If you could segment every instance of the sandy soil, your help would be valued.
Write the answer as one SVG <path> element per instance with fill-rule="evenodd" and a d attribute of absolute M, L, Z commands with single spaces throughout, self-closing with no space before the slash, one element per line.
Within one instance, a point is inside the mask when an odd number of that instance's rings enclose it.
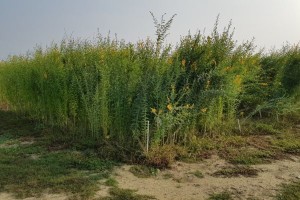
<path fill-rule="evenodd" d="M 289 182 L 300 178 L 300 157 L 295 156 L 285 160 L 278 160 L 271 163 L 251 166 L 259 171 L 258 176 L 254 177 L 246 177 L 242 176 L 229 178 L 218 177 L 212 176 L 213 173 L 223 168 L 231 165 L 225 161 L 216 156 L 198 163 L 188 163 L 178 162 L 173 165 L 171 169 L 159 171 L 157 175 L 149 178 L 139 178 L 133 175 L 129 170 L 131 166 L 126 165 L 116 168 L 113 176 L 118 182 L 120 188 L 137 190 L 137 194 L 149 195 L 153 196 L 160 200 L 200 200 L 209 198 L 209 194 L 227 191 L 233 194 L 234 199 L 259 199 L 264 200 L 273 199 L 279 188 L 280 184 Z M 24 200 L 64 200 L 69 198 L 65 195 L 61 194 L 45 194 L 39 198 L 27 198 Z M 96 194 L 95 198 L 103 197 L 108 195 L 108 188 L 99 183 L 99 190 Z M 10 193 L 0 193 L 0 200 L 15 200 Z M 205 177 L 200 179 L 191 173 L 199 170 Z"/>
<path fill-rule="evenodd" d="M 232 193 L 235 199 L 273 199 L 280 185 L 298 178 L 300 174 L 300 158 L 296 157 L 286 160 L 282 160 L 276 161 L 270 164 L 256 165 L 252 167 L 258 169 L 259 173 L 257 177 L 244 177 L 242 176 L 230 178 L 214 177 L 211 174 L 223 167 L 231 165 L 214 155 L 212 158 L 196 164 L 190 164 L 179 162 L 173 165 L 172 169 L 160 172 L 156 177 L 146 178 L 136 178 L 130 171 L 129 173 L 130 166 L 124 166 L 116 170 L 117 175 L 116 178 L 118 180 L 120 188 L 133 189 L 137 190 L 139 194 L 154 195 L 157 199 L 166 200 L 196 200 L 207 199 L 210 194 L 219 192 L 228 191 Z M 204 178 L 198 178 L 190 173 L 199 170 L 204 174 Z M 163 174 L 168 174 L 168 176 L 172 176 L 172 178 L 166 179 Z"/>

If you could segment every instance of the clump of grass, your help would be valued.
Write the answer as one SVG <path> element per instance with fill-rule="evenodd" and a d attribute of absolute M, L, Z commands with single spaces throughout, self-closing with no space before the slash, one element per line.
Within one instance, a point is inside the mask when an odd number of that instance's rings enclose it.
<path fill-rule="evenodd" d="M 230 193 L 226 191 L 225 192 L 210 194 L 210 198 L 209 196 L 208 200 L 233 200 L 233 198 L 231 194 L 232 193 Z"/>
<path fill-rule="evenodd" d="M 143 200 L 156 199 L 155 197 L 146 195 L 141 195 L 134 193 L 137 191 L 127 189 L 123 189 L 116 187 L 114 187 L 110 189 L 109 193 L 111 196 L 109 197 L 101 198 L 101 200 Z"/>
<path fill-rule="evenodd" d="M 156 176 L 158 172 L 158 169 L 151 167 L 143 165 L 135 165 L 137 166 L 132 166 L 129 170 L 132 174 L 139 178 L 148 178 L 152 176 Z"/>
<path fill-rule="evenodd" d="M 258 170 L 256 169 L 254 169 L 248 166 L 234 166 L 232 167 L 226 167 L 213 173 L 212 175 L 214 176 L 229 177 L 236 177 L 241 176 L 250 177 L 254 177 L 258 175 Z"/>
<path fill-rule="evenodd" d="M 278 130 L 274 128 L 274 126 L 270 124 L 260 123 L 255 123 L 254 126 L 254 130 L 256 134 L 267 135 L 276 135 L 281 134 L 281 131 Z"/>
<path fill-rule="evenodd" d="M 300 154 L 300 139 L 299 135 L 295 134 L 283 134 L 285 135 L 281 135 L 276 138 L 271 140 L 272 144 L 277 147 L 282 151 L 287 153 L 296 154 Z"/>
<path fill-rule="evenodd" d="M 197 170 L 193 172 L 191 172 L 189 173 L 197 177 L 198 178 L 204 178 L 204 176 L 202 172 L 198 170 Z"/>
<path fill-rule="evenodd" d="M 6 143 L 14 138 L 13 137 L 10 133 L 5 132 L 7 133 L 5 133 L 0 135 L 0 145 Z"/>
<path fill-rule="evenodd" d="M 279 193 L 276 197 L 277 200 L 299 200 L 300 198 L 300 181 L 299 181 L 292 183 L 288 184 L 284 184 L 281 189 Z"/>
<path fill-rule="evenodd" d="M 118 184 L 117 180 L 115 180 L 115 179 L 110 177 L 110 178 L 107 179 L 104 184 L 107 186 L 114 187 L 116 187 Z"/>
<path fill-rule="evenodd" d="M 169 168 L 174 161 L 175 161 L 177 157 L 180 157 L 186 154 L 186 152 L 184 148 L 180 146 L 174 145 L 165 145 L 161 146 L 155 145 L 157 146 L 153 146 L 149 151 L 146 156 L 146 162 L 149 166 L 153 166 L 153 167 L 162 169 L 163 168 Z"/>
<path fill-rule="evenodd" d="M 221 156 L 222 157 L 229 161 L 230 163 L 235 164 L 250 165 L 266 163 L 270 162 L 270 159 L 274 158 L 274 156 L 275 156 L 273 152 L 268 150 L 257 150 L 259 149 L 248 147 L 250 148 L 236 149 L 229 149 L 222 152 L 220 152 Z"/>

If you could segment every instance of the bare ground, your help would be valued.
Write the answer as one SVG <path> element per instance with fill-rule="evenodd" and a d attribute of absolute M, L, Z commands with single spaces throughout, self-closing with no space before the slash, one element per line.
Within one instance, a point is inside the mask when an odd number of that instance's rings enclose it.
<path fill-rule="evenodd" d="M 281 183 L 289 182 L 300 177 L 300 157 L 293 157 L 289 159 L 276 161 L 270 164 L 266 164 L 251 166 L 259 171 L 257 177 L 246 177 L 242 176 L 229 178 L 217 177 L 212 176 L 213 173 L 225 167 L 230 165 L 215 155 L 212 158 L 199 163 L 195 163 L 191 164 L 179 162 L 175 163 L 171 169 L 160 172 L 157 176 L 149 178 L 136 178 L 130 171 L 129 173 L 130 166 L 126 165 L 116 170 L 116 178 L 119 183 L 120 188 L 137 190 L 139 194 L 152 195 L 158 199 L 167 200 L 171 200 L 175 199 L 182 200 L 199 200 L 208 198 L 209 194 L 227 191 L 233 194 L 234 199 L 273 199 Z M 198 170 L 205 176 L 203 178 L 199 178 L 192 174 L 192 173 Z"/>

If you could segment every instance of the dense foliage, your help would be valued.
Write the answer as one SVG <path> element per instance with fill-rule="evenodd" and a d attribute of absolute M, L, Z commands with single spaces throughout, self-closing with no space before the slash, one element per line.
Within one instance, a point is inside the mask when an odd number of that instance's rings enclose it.
<path fill-rule="evenodd" d="M 10 109 L 23 113 L 44 123 L 64 128 L 77 137 L 93 137 L 103 141 L 115 143 L 124 147 L 132 147 L 146 151 L 148 127 L 150 134 L 150 146 L 162 146 L 166 144 L 188 144 L 196 137 L 203 135 L 214 136 L 220 134 L 228 134 L 239 131 L 240 123 L 251 118 L 261 118 L 268 117 L 278 121 L 285 116 L 299 115 L 300 111 L 299 99 L 300 95 L 300 50 L 298 46 L 288 46 L 276 51 L 266 54 L 261 52 L 255 54 L 253 42 L 245 42 L 239 45 L 233 38 L 233 33 L 230 24 L 219 34 L 217 22 L 211 34 L 207 36 L 200 33 L 184 36 L 174 49 L 169 45 L 162 45 L 171 21 L 156 22 L 158 40 L 154 41 L 149 39 L 132 44 L 114 39 L 98 37 L 96 42 L 68 39 L 45 49 L 39 48 L 26 56 L 13 56 L 0 64 L 0 102 L 9 105 Z"/>

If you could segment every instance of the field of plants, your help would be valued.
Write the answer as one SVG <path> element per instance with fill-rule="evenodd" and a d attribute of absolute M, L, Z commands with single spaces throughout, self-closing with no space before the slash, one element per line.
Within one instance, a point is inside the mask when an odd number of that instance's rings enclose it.
<path fill-rule="evenodd" d="M 282 180 L 290 181 L 290 176 L 295 177 L 296 170 L 300 151 L 300 45 L 285 45 L 281 49 L 269 51 L 257 50 L 253 41 L 239 42 L 235 40 L 231 23 L 220 32 L 217 19 L 212 33 L 206 35 L 199 32 L 185 36 L 174 46 L 164 43 L 174 18 L 157 20 L 153 15 L 154 24 L 156 28 L 156 40 L 147 39 L 132 43 L 100 35 L 93 41 L 67 38 L 46 48 L 38 47 L 24 55 L 12 56 L 0 64 L 0 192 L 9 192 L 18 198 L 39 197 L 48 189 L 51 193 L 72 193 L 71 199 L 90 199 L 97 193 L 99 181 L 105 179 L 104 185 L 111 187 L 109 199 L 155 199 L 150 196 L 138 195 L 132 190 L 117 188 L 118 182 L 111 175 L 113 168 L 121 163 L 138 164 L 128 170 L 138 177 L 151 177 L 160 173 L 159 169 L 169 169 L 176 160 L 192 162 L 210 158 L 213 154 L 226 161 L 225 168 L 209 171 L 207 166 L 196 165 L 195 171 L 189 172 L 188 179 L 192 176 L 199 178 L 195 188 L 202 184 L 200 179 L 204 177 L 235 177 L 239 176 L 254 177 L 269 167 L 254 168 L 250 165 L 269 163 L 284 158 L 291 159 L 280 164 L 289 166 L 286 171 L 279 171 Z M 279 199 L 298 199 L 300 184 L 297 182 L 284 185 L 275 198 Z M 162 179 L 172 178 L 175 190 L 179 188 L 178 184 L 185 180 L 185 174 L 178 178 L 173 171 L 163 171 Z M 211 194 L 209 199 L 232 199 L 231 194 L 226 191 L 216 194 Z M 276 187 L 268 184 L 251 190 L 264 193 L 270 187 Z M 280 179 L 271 174 L 275 181 Z M 218 159 L 206 162 L 219 162 Z"/>
<path fill-rule="evenodd" d="M 300 49 L 298 45 L 286 45 L 281 49 L 268 52 L 256 51 L 254 43 L 250 41 L 240 43 L 234 40 L 231 24 L 224 28 L 223 32 L 218 31 L 218 20 L 211 34 L 207 35 L 199 33 L 186 35 L 175 47 L 164 43 L 173 19 L 159 21 L 154 17 L 157 40 L 145 39 L 134 44 L 107 37 L 99 37 L 94 41 L 66 39 L 45 49 L 39 47 L 25 55 L 13 56 L 0 63 L 0 102 L 10 110 L 37 121 L 41 124 L 62 129 L 65 135 L 83 140 L 91 140 L 116 151 L 121 160 L 141 160 L 158 167 L 167 167 L 172 159 L 180 155 L 183 147 L 190 154 L 197 152 L 197 143 L 199 138 L 216 138 L 226 135 L 245 135 L 263 133 L 274 133 L 279 129 L 299 122 L 300 110 Z"/>

